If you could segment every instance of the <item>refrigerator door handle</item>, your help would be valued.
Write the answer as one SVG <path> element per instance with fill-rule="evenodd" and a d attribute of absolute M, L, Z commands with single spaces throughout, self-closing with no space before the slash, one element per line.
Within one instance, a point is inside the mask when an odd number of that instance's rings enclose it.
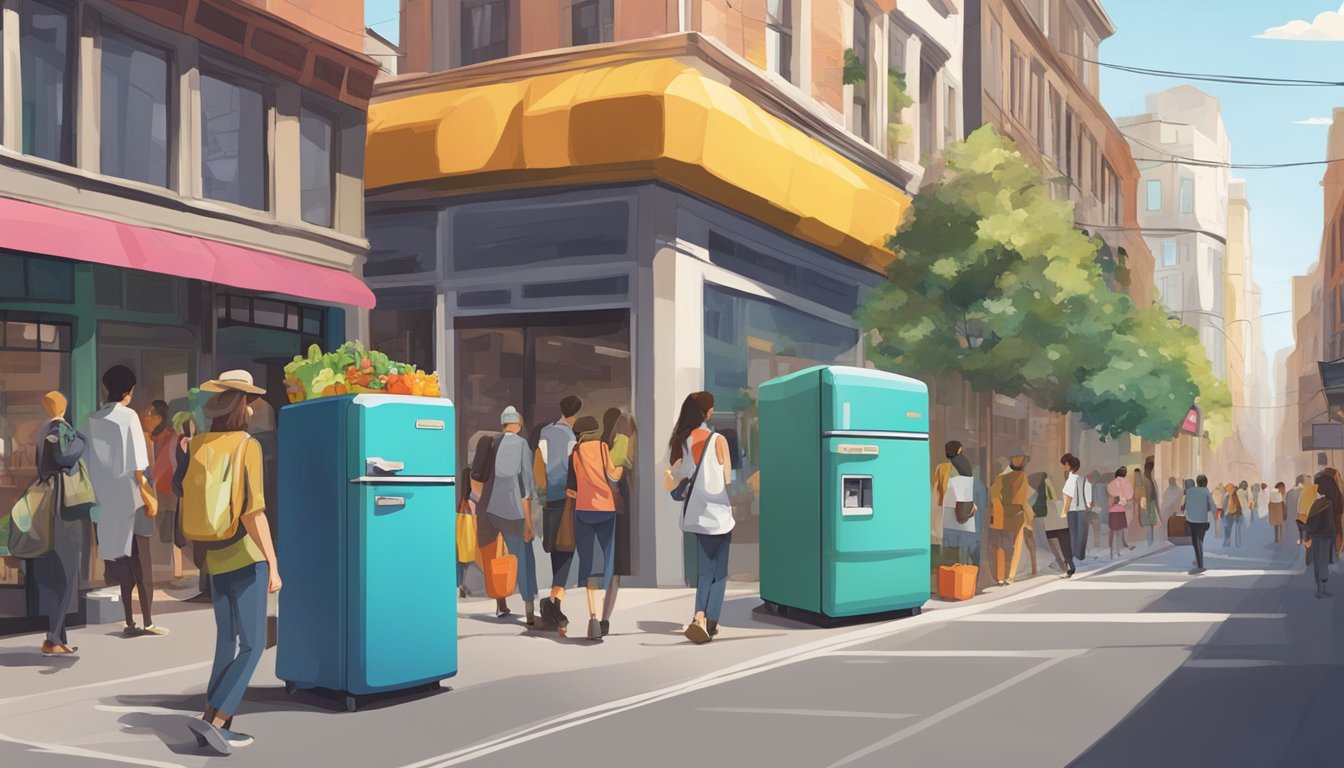
<path fill-rule="evenodd" d="M 399 496 L 384 496 L 380 495 L 375 497 L 375 504 L 380 507 L 391 506 L 405 506 L 405 497 Z"/>
<path fill-rule="evenodd" d="M 404 484 L 431 485 L 455 485 L 455 477 L 449 476 L 366 476 L 355 477 L 348 481 L 352 484 L 372 484 L 381 485 Z"/>

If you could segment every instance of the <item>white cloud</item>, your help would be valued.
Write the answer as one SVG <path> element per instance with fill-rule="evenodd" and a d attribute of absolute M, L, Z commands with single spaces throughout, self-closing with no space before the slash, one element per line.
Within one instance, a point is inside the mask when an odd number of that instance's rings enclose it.
<path fill-rule="evenodd" d="M 1255 37 L 1266 39 L 1315 41 L 1344 41 L 1344 4 L 1339 11 L 1326 11 L 1316 16 L 1313 22 L 1301 20 L 1293 20 L 1282 26 L 1270 28 Z"/>
<path fill-rule="evenodd" d="M 1304 120 L 1294 121 L 1298 125 L 1317 126 L 1325 126 L 1332 125 L 1334 121 L 1330 118 L 1324 117 L 1314 117 Z"/>

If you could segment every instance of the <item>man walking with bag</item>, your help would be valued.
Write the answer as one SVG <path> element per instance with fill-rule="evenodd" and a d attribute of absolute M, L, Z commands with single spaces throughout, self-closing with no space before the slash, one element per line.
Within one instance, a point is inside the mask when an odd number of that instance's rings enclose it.
<path fill-rule="evenodd" d="M 535 600 L 538 589 L 535 560 L 532 553 L 533 530 L 531 510 L 532 501 L 536 498 L 532 454 L 527 442 L 520 434 L 522 427 L 521 414 L 512 406 L 507 406 L 501 415 L 502 434 L 494 440 L 491 451 L 477 451 L 472 468 L 472 478 L 484 484 L 478 510 L 478 546 L 482 549 L 496 546 L 497 537 L 502 535 L 509 553 L 517 557 L 517 586 L 525 605 L 526 624 L 535 625 Z M 496 616 L 501 618 L 511 615 L 505 598 L 498 596 Z"/>
<path fill-rule="evenodd" d="M 561 419 L 541 429 L 537 460 L 544 466 L 545 500 L 543 511 L 543 550 L 550 555 L 552 570 L 551 590 L 549 596 L 541 601 L 540 613 L 543 629 L 555 630 L 569 623 L 561 608 L 574 556 L 573 541 L 557 546 L 557 538 L 566 502 L 566 482 L 570 456 L 578 442 L 573 427 L 582 405 L 581 399 L 571 394 L 560 401 Z"/>

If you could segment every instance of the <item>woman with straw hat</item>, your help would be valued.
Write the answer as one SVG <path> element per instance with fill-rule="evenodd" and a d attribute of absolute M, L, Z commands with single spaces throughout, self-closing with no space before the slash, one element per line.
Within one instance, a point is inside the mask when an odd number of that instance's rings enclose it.
<path fill-rule="evenodd" d="M 210 430 L 190 440 L 189 458 L 178 472 L 184 475 L 182 507 L 184 530 L 192 523 L 193 510 L 204 508 L 206 488 L 218 487 L 226 473 L 232 482 L 231 504 L 243 506 L 231 512 L 239 522 L 236 536 L 206 549 L 205 564 L 210 580 L 217 630 L 216 652 L 207 690 L 207 707 L 199 720 L 193 720 L 191 726 L 199 744 L 223 756 L 252 742 L 251 737 L 233 730 L 233 718 L 265 648 L 267 595 L 282 588 L 266 510 L 261 446 L 246 430 L 253 411 L 250 403 L 266 392 L 255 385 L 248 371 L 229 371 L 202 385 L 201 390 L 213 394 L 203 407 Z M 242 452 L 241 472 L 231 464 L 237 453 Z"/>

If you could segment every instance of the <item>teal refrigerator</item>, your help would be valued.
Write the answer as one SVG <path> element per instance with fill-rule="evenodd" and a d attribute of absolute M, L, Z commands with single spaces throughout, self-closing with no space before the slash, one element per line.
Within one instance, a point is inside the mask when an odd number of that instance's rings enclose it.
<path fill-rule="evenodd" d="M 822 621 L 918 612 L 930 596 L 930 480 L 928 392 L 924 383 L 898 375 L 854 367 L 818 366 L 771 380 L 759 387 L 761 596 L 770 610 Z"/>
<path fill-rule="evenodd" d="M 279 500 L 278 567 L 284 583 L 279 595 L 276 674 L 289 689 L 319 688 L 344 694 L 347 709 L 355 709 L 357 696 L 430 686 L 457 673 L 457 605 L 455 523 L 455 426 L 453 404 L 445 399 L 373 394 L 316 398 L 281 408 L 279 423 Z"/>

